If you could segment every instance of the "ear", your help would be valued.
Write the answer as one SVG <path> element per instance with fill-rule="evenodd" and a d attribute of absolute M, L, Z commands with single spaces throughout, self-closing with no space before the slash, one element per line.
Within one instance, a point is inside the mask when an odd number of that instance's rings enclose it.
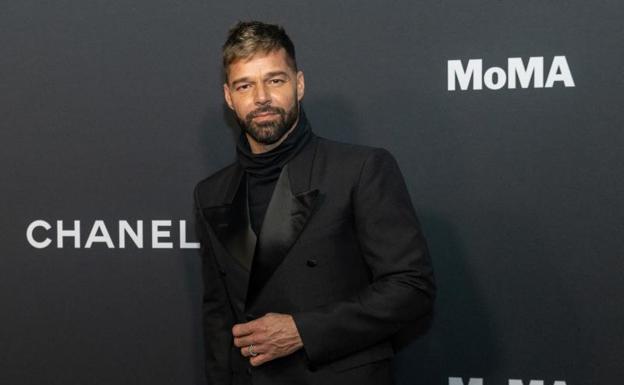
<path fill-rule="evenodd" d="M 301 101 L 304 95 L 305 89 L 305 82 L 304 75 L 302 71 L 298 71 L 297 74 L 297 80 L 296 78 L 297 86 L 297 93 L 298 101 Z"/>
<path fill-rule="evenodd" d="M 223 84 L 224 96 L 225 100 L 228 105 L 230 109 L 234 110 L 232 100 L 230 89 L 226 82 Z"/>

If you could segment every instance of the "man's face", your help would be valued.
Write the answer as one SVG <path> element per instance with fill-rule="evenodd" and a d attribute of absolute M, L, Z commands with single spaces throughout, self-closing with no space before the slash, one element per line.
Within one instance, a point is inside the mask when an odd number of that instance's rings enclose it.
<path fill-rule="evenodd" d="M 299 101 L 303 98 L 304 90 L 304 77 L 301 71 L 296 73 L 288 64 L 287 55 L 284 49 L 267 53 L 259 53 L 248 59 L 243 59 L 233 62 L 228 69 L 228 79 L 224 86 L 224 94 L 227 104 L 234 112 L 238 123 L 250 139 L 260 144 L 269 145 L 277 142 L 290 130 L 297 121 L 299 109 Z"/>

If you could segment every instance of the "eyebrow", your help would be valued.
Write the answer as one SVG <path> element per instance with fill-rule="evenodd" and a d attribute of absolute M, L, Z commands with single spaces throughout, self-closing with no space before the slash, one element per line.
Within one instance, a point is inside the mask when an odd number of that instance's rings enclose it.
<path fill-rule="evenodd" d="M 287 72 L 283 71 L 274 71 L 270 72 L 265 75 L 265 79 L 266 79 L 281 75 L 288 77 L 288 76 Z"/>
<path fill-rule="evenodd" d="M 267 73 L 264 77 L 264 79 L 268 79 L 277 76 L 284 76 L 288 77 L 288 73 L 284 71 L 278 70 L 280 71 L 272 71 Z M 240 83 L 248 82 L 252 80 L 248 77 L 243 77 L 233 81 L 232 84 L 233 87 Z"/>

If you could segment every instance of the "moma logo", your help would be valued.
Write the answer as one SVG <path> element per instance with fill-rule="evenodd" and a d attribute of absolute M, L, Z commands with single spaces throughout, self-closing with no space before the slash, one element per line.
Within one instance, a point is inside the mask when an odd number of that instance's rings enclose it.
<path fill-rule="evenodd" d="M 449 377 L 448 381 L 448 385 L 484 385 L 483 378 L 471 378 L 465 383 L 461 377 Z M 523 381 L 519 379 L 509 379 L 507 385 L 549 385 L 550 383 L 543 380 L 537 380 Z M 553 382 L 552 385 L 566 385 L 566 382 L 558 380 Z"/>
<path fill-rule="evenodd" d="M 449 60 L 447 65 L 448 85 L 448 91 L 455 91 L 458 83 L 460 90 L 482 90 L 483 86 L 494 91 L 506 87 L 510 89 L 521 88 L 552 88 L 557 82 L 566 87 L 576 87 L 567 61 L 565 56 L 555 56 L 550 64 L 546 77 L 544 77 L 545 72 L 544 57 L 530 57 L 525 63 L 521 57 L 507 58 L 507 68 L 495 67 L 487 68 L 484 72 L 483 59 L 469 59 L 465 64 L 460 60 Z"/>
<path fill-rule="evenodd" d="M 66 221 L 58 220 L 51 223 L 45 220 L 39 219 L 31 222 L 26 229 L 26 237 L 28 242 L 32 247 L 40 249 L 55 247 L 60 249 L 68 247 L 89 249 L 93 247 L 104 247 L 110 249 L 132 247 L 141 249 L 145 247 L 145 238 L 149 238 L 147 245 L 153 249 L 172 249 L 178 247 L 182 249 L 200 249 L 200 243 L 187 241 L 187 226 L 185 220 L 174 221 L 170 220 L 153 220 L 149 221 L 137 220 L 134 224 L 126 220 L 120 220 L 108 225 L 102 220 L 97 220 L 84 226 L 80 220 Z"/>

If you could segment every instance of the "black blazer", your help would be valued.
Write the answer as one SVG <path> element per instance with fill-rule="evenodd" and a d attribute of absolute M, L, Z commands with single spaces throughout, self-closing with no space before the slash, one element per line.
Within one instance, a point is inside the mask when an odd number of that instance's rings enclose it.
<path fill-rule="evenodd" d="M 393 354 L 391 339 L 400 329 L 430 312 L 434 295 L 433 273 L 424 239 L 401 173 L 394 158 L 385 150 L 339 143 L 314 136 L 311 140 L 283 170 L 278 180 L 258 239 L 250 227 L 244 170 L 236 163 L 199 182 L 195 191 L 199 237 L 202 244 L 204 289 L 203 308 L 207 378 L 214 384 L 247 384 L 252 376 L 254 384 L 391 384 L 390 359 Z M 232 325 L 259 317 L 269 312 L 287 313 L 293 316 L 304 345 L 303 349 L 253 369 L 233 344 L 231 332 Z"/>

